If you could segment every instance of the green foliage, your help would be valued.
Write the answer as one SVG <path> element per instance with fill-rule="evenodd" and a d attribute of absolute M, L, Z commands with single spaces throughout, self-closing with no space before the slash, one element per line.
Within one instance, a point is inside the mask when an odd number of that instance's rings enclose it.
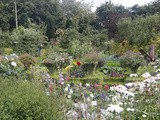
<path fill-rule="evenodd" d="M 79 41 L 73 41 L 71 44 L 71 46 L 68 52 L 69 52 L 69 54 L 75 57 L 81 57 L 86 54 L 94 50 L 93 49 L 93 48 L 90 42 L 86 42 L 82 43 Z"/>
<path fill-rule="evenodd" d="M 63 25 L 64 18 L 63 20 L 62 8 L 61 8 L 59 0 L 46 0 L 48 1 L 40 0 L 26 0 L 28 1 L 22 0 L 16 0 L 17 5 L 18 17 L 18 22 L 19 26 L 23 26 L 27 28 L 29 27 L 29 24 L 28 19 L 32 19 L 32 21 L 38 24 L 43 24 L 44 22 L 47 26 L 47 30 L 46 35 L 50 38 L 51 38 L 55 37 L 54 30 L 55 32 L 57 26 L 58 28 L 62 23 Z M 1 11 L 0 18 L 0 29 L 1 27 L 3 31 L 9 30 L 13 30 L 11 29 L 15 28 L 15 15 L 13 10 L 15 3 L 14 5 L 14 0 L 11 0 L 7 1 L 1 1 L 0 4 Z"/>
<path fill-rule="evenodd" d="M 32 83 L 27 81 L 17 80 L 19 81 L 8 80 L 4 80 L 0 79 L 0 91 L 1 95 L 0 100 L 0 118 L 1 120 L 16 119 L 14 120 L 21 119 L 30 120 L 32 119 L 41 120 L 62 119 L 63 117 L 62 113 L 58 110 L 58 107 L 60 100 L 56 97 L 52 95 L 48 97 L 44 91 L 44 87 L 41 84 L 37 83 Z"/>
<path fill-rule="evenodd" d="M 105 84 L 109 85 L 122 84 L 124 84 L 125 78 L 126 77 L 109 77 L 105 75 L 101 72 L 97 71 L 93 72 L 93 73 L 82 78 L 72 78 L 67 82 L 78 84 L 78 83 L 82 83 L 84 85 L 87 83 L 92 84 L 96 84 L 107 85 Z"/>
<path fill-rule="evenodd" d="M 25 29 L 25 28 L 21 26 L 22 27 L 18 27 L 20 28 L 14 30 L 11 35 L 12 42 L 13 48 L 13 49 L 19 53 L 31 53 L 35 55 L 38 50 L 39 46 L 45 42 L 46 40 L 46 38 L 39 30 L 32 28 Z"/>
<path fill-rule="evenodd" d="M 112 60 L 108 60 L 105 65 L 111 67 L 120 67 L 120 63 L 117 61 L 112 61 L 114 60 L 110 61 Z"/>
<path fill-rule="evenodd" d="M 60 41 L 60 44 L 62 48 L 67 49 L 68 53 L 72 55 L 73 56 L 79 56 L 79 57 L 83 55 L 92 52 L 94 48 L 98 48 L 98 50 L 103 50 L 101 49 L 105 48 L 104 42 L 105 43 L 107 40 L 108 42 L 108 38 L 105 32 L 106 31 L 99 31 L 95 30 L 92 28 L 89 29 L 87 34 L 83 33 L 79 33 L 76 29 L 68 29 L 64 31 L 64 35 Z"/>
<path fill-rule="evenodd" d="M 123 53 L 125 54 L 121 56 L 120 59 L 120 63 L 123 68 L 129 68 L 134 72 L 136 72 L 139 66 L 144 65 L 146 62 L 143 56 L 139 53 L 135 53 L 131 51 L 127 51 L 129 52 Z"/>
<path fill-rule="evenodd" d="M 124 70 L 121 66 L 120 68 L 120 63 L 116 61 L 112 60 L 113 61 L 107 61 L 105 65 L 102 67 L 101 67 L 100 71 L 104 73 L 106 75 L 111 75 L 113 77 L 118 77 L 119 75 L 119 77 L 123 75 L 124 74 Z"/>
<path fill-rule="evenodd" d="M 151 43 L 151 39 L 154 39 L 154 41 L 159 34 L 160 33 L 159 28 L 160 20 L 160 16 L 159 14 L 155 14 L 155 15 L 144 17 L 140 16 L 132 20 L 131 18 L 123 19 L 118 23 L 118 38 L 117 36 L 118 41 L 128 40 L 131 45 L 139 45 L 137 46 L 147 45 Z"/>
<path fill-rule="evenodd" d="M 144 73 L 148 72 L 152 75 L 154 72 L 155 74 L 155 70 L 153 66 L 151 65 L 147 65 L 143 66 L 140 66 L 137 70 L 137 74 L 140 75 L 144 74 Z"/>
<path fill-rule="evenodd" d="M 12 46 L 11 38 L 10 37 L 10 33 L 8 32 L 2 32 L 0 29 L 0 47 L 1 49 L 8 48 Z"/>
<path fill-rule="evenodd" d="M 119 67 L 113 67 L 107 66 L 103 66 L 100 71 L 101 71 L 105 74 L 112 74 L 110 73 L 115 72 L 117 74 L 122 74 L 124 72 L 123 68 Z"/>
<path fill-rule="evenodd" d="M 64 35 L 60 41 L 60 44 L 62 48 L 69 48 L 70 47 L 72 42 L 79 41 L 80 41 L 80 37 L 82 37 L 80 35 L 82 34 L 78 33 L 79 32 L 75 29 L 68 29 L 64 31 Z"/>

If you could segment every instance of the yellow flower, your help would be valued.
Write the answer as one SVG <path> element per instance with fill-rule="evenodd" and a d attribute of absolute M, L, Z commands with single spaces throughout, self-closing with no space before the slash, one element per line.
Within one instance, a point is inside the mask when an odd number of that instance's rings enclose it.
<path fill-rule="evenodd" d="M 77 62 L 74 62 L 71 64 L 76 65 L 77 65 Z"/>
<path fill-rule="evenodd" d="M 72 67 L 75 67 L 72 65 L 70 65 L 65 68 L 64 69 L 65 71 L 69 71 Z"/>

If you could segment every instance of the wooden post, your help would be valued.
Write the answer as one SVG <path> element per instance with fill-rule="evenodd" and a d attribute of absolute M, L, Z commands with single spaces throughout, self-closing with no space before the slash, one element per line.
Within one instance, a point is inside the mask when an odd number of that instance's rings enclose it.
<path fill-rule="evenodd" d="M 155 47 L 152 43 L 149 47 L 149 54 L 150 60 L 151 62 L 155 61 Z"/>
<path fill-rule="evenodd" d="M 15 8 L 15 18 L 16 26 L 16 30 L 18 27 L 18 23 L 17 10 L 17 5 L 16 1 L 14 2 Z"/>

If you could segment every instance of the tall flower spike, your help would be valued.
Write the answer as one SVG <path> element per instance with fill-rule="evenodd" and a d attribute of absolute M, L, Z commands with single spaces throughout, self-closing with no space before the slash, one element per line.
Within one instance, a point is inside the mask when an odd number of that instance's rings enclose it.
<path fill-rule="evenodd" d="M 64 80 L 62 72 L 60 70 L 59 77 L 59 82 L 60 84 L 64 84 Z"/>

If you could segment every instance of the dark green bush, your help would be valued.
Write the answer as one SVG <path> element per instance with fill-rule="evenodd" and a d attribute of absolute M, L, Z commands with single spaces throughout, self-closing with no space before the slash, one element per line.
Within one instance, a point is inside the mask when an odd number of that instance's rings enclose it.
<path fill-rule="evenodd" d="M 58 120 L 62 119 L 63 115 L 61 113 L 58 109 L 58 105 L 60 102 L 60 100 L 52 95 L 48 96 L 46 94 L 44 91 L 44 90 L 43 86 L 37 83 L 34 83 L 26 81 L 22 81 L 18 80 L 19 81 L 8 80 L 4 80 L 0 79 L 0 95 L 1 93 L 0 102 L 0 119 L 3 120 Z"/>
<path fill-rule="evenodd" d="M 140 66 L 145 64 L 146 62 L 143 56 L 138 52 L 137 53 L 130 51 L 129 51 L 125 53 L 120 57 L 120 63 L 123 68 L 129 68 L 133 71 L 131 72 L 136 72 L 139 67 Z"/>

